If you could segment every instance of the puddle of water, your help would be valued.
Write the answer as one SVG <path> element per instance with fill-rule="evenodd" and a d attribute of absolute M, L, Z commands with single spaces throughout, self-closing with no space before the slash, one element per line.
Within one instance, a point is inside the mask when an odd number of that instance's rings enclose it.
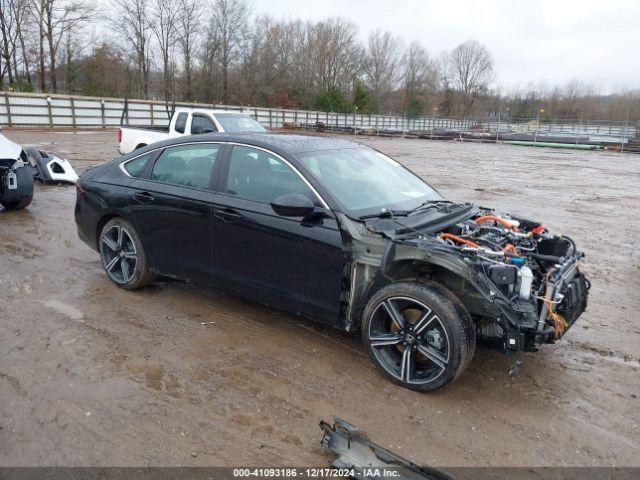
<path fill-rule="evenodd" d="M 52 309 L 68 317 L 73 320 L 79 321 L 83 321 L 83 314 L 80 310 L 73 306 L 56 299 L 50 299 L 45 302 L 42 302 L 44 306 Z"/>

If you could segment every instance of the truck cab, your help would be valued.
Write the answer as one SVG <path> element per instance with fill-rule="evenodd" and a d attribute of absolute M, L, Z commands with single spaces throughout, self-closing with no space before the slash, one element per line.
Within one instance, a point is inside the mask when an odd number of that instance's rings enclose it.
<path fill-rule="evenodd" d="M 168 127 L 164 126 L 160 127 L 148 126 L 139 127 L 135 126 L 124 126 L 119 129 L 119 153 L 124 154 L 156 142 L 185 135 L 190 135 L 208 133 L 261 133 L 266 132 L 265 128 L 247 114 L 240 111 L 233 111 L 196 108 L 180 107 L 174 111 Z"/>

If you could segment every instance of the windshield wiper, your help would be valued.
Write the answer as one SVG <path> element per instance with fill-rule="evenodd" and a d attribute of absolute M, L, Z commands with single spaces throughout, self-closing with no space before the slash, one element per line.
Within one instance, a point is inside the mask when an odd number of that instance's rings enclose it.
<path fill-rule="evenodd" d="M 442 204 L 453 204 L 453 202 L 446 200 L 430 200 L 422 203 L 416 207 L 412 209 L 408 210 L 390 210 L 383 207 L 379 212 L 375 214 L 371 214 L 360 216 L 359 219 L 365 219 L 378 218 L 382 219 L 387 218 L 392 218 L 398 216 L 406 217 L 410 215 L 419 211 L 437 207 Z"/>
<path fill-rule="evenodd" d="M 452 204 L 453 202 L 446 200 L 429 200 L 422 203 L 416 207 L 412 209 L 407 211 L 407 215 L 410 215 L 419 211 L 437 207 L 439 205 L 444 203 L 448 204 Z"/>
<path fill-rule="evenodd" d="M 407 216 L 410 211 L 404 210 L 391 210 L 384 208 L 377 213 L 373 214 L 363 215 L 357 218 L 362 220 L 367 219 L 378 218 L 382 219 L 387 218 L 392 218 L 398 216 Z"/>

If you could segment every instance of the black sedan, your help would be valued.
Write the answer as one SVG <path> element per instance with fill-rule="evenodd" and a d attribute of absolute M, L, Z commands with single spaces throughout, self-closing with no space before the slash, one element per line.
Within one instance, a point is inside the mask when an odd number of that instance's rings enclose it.
<path fill-rule="evenodd" d="M 115 284 L 126 289 L 138 289 L 158 278 L 169 277 L 203 283 L 350 331 L 359 329 L 375 364 L 387 377 L 406 387 L 424 391 L 435 390 L 458 378 L 473 357 L 477 340 L 506 352 L 532 351 L 563 336 L 586 307 L 588 282 L 577 266 L 582 255 L 570 238 L 550 234 L 540 222 L 501 214 L 469 204 L 448 202 L 423 180 L 386 155 L 362 145 L 339 139 L 276 134 L 218 135 L 183 137 L 154 144 L 83 173 L 77 185 L 76 221 L 80 238 L 99 253 L 106 273 Z"/>

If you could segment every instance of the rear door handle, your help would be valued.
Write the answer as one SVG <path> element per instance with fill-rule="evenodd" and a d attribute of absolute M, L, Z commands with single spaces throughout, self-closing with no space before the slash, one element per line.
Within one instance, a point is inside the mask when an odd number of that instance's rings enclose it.
<path fill-rule="evenodd" d="M 227 223 L 231 223 L 242 219 L 242 215 L 238 212 L 229 208 L 224 209 L 214 209 L 214 217 Z"/>
<path fill-rule="evenodd" d="M 135 200 L 141 203 L 148 203 L 153 202 L 154 198 L 150 193 L 146 192 L 136 192 L 133 196 L 134 200 Z"/>

